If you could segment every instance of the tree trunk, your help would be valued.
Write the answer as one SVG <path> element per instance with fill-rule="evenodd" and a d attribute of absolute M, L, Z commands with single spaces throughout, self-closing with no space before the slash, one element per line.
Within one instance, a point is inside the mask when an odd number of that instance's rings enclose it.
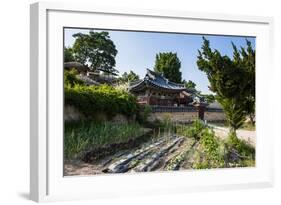
<path fill-rule="evenodd" d="M 255 119 L 254 121 L 255 115 L 254 114 L 250 114 L 249 116 L 251 125 L 255 125 Z"/>
<path fill-rule="evenodd" d="M 236 131 L 236 129 L 232 127 L 230 127 L 230 130 L 228 136 L 231 140 L 233 140 L 236 139 L 234 140 L 238 139 Z"/>

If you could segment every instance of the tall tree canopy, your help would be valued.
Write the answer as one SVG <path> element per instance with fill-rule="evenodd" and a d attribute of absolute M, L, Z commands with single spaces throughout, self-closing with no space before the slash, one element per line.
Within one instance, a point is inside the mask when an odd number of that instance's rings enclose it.
<path fill-rule="evenodd" d="M 75 61 L 73 54 L 73 51 L 71 47 L 64 47 L 64 62 L 71 62 Z"/>
<path fill-rule="evenodd" d="M 194 81 L 188 80 L 189 81 L 183 80 L 182 82 L 185 86 L 186 88 L 195 89 L 196 85 L 196 83 L 192 82 Z"/>
<path fill-rule="evenodd" d="M 255 111 L 255 52 L 256 52 L 253 48 L 250 41 L 246 40 L 247 45 L 246 48 L 241 47 L 241 50 L 238 50 L 236 46 L 232 43 L 232 44 L 234 51 L 233 58 L 234 64 L 242 69 L 244 73 L 243 72 L 243 77 L 245 84 L 244 94 L 245 98 L 243 106 L 244 106 L 244 110 L 246 113 L 250 118 L 251 121 L 254 125 Z"/>
<path fill-rule="evenodd" d="M 123 83 L 127 82 L 131 82 L 134 81 L 139 80 L 139 76 L 131 70 L 130 71 L 129 73 L 126 72 L 125 71 L 119 79 L 119 81 Z"/>
<path fill-rule="evenodd" d="M 215 96 L 211 94 L 202 94 L 201 91 L 197 90 L 196 87 L 196 83 L 190 80 L 186 81 L 187 80 L 183 80 L 182 82 L 185 86 L 185 87 L 189 89 L 194 90 L 194 94 L 198 97 L 200 98 L 200 100 L 206 101 L 208 103 L 213 103 L 215 100 Z"/>
<path fill-rule="evenodd" d="M 239 51 L 233 43 L 233 59 L 225 55 L 221 55 L 219 51 L 211 49 L 209 41 L 203 37 L 203 44 L 199 53 L 197 62 L 198 68 L 206 73 L 210 83 L 210 89 L 216 93 L 216 98 L 222 106 L 225 112 L 229 124 L 231 128 L 231 133 L 236 135 L 236 130 L 243 125 L 246 116 L 250 113 L 254 114 L 255 90 L 255 52 L 251 45 L 250 41 L 246 40 L 247 48 L 242 48 Z"/>
<path fill-rule="evenodd" d="M 163 73 L 164 77 L 168 79 L 169 81 L 177 83 L 181 83 L 182 81 L 182 74 L 180 71 L 181 63 L 176 53 L 168 52 L 166 53 L 160 53 L 156 55 L 156 60 L 155 62 L 154 71 L 161 73 Z"/>
<path fill-rule="evenodd" d="M 113 41 L 111 40 L 108 32 L 98 32 L 90 31 L 89 34 L 78 33 L 73 35 L 75 41 L 72 49 L 74 56 L 75 60 L 85 65 L 88 65 L 89 69 L 94 70 L 98 69 L 102 70 L 106 72 L 114 73 L 118 72 L 114 67 L 116 63 L 115 58 L 117 54 L 117 50 Z"/>
<path fill-rule="evenodd" d="M 214 103 L 215 101 L 215 96 L 212 94 L 201 94 L 201 95 L 206 102 L 209 103 Z"/>

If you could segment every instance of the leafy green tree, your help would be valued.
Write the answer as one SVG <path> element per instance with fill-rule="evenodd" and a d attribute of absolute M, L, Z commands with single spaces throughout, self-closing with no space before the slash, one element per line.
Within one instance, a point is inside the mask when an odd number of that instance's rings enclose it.
<path fill-rule="evenodd" d="M 194 90 L 194 94 L 200 98 L 201 99 L 207 102 L 208 103 L 213 103 L 215 100 L 215 96 L 211 94 L 202 94 L 201 91 L 197 90 L 196 87 L 196 83 L 192 82 L 194 81 L 188 80 L 190 81 L 183 80 L 183 82 L 182 82 L 185 86 L 186 88 Z"/>
<path fill-rule="evenodd" d="M 252 46 L 250 41 L 246 40 L 247 46 L 246 48 L 241 47 L 241 50 L 239 51 L 236 46 L 232 43 L 233 49 L 234 49 L 233 60 L 236 66 L 239 66 L 244 72 L 243 77 L 246 84 L 246 88 L 244 91 L 245 98 L 244 103 L 244 110 L 249 117 L 252 123 L 253 124 L 254 124 L 255 112 L 255 51 Z"/>
<path fill-rule="evenodd" d="M 247 41 L 247 51 L 242 47 L 240 51 L 233 45 L 233 59 L 227 56 L 222 56 L 218 50 L 213 50 L 210 48 L 210 44 L 208 40 L 203 37 L 203 44 L 199 53 L 197 63 L 199 69 L 207 74 L 208 79 L 210 83 L 210 89 L 216 93 L 216 98 L 223 108 L 227 118 L 229 124 L 231 129 L 231 134 L 236 136 L 236 130 L 243 125 L 243 123 L 248 112 L 246 109 L 245 103 L 248 98 L 253 99 L 254 97 L 252 92 L 254 88 L 254 81 L 253 77 L 250 73 L 254 73 L 255 68 L 254 61 L 249 59 L 254 57 L 254 51 L 249 41 Z"/>
<path fill-rule="evenodd" d="M 68 86 L 73 87 L 75 85 L 84 85 L 84 83 L 81 79 L 77 78 L 78 73 L 77 70 L 73 69 L 71 70 L 64 70 L 64 86 Z"/>
<path fill-rule="evenodd" d="M 211 103 L 215 102 L 215 96 L 211 94 L 201 94 L 201 95 L 205 100 L 207 103 Z"/>
<path fill-rule="evenodd" d="M 225 98 L 217 97 L 217 99 L 221 104 L 223 108 L 227 119 L 228 119 L 228 123 L 230 127 L 231 128 L 230 133 L 234 133 L 236 136 L 236 130 L 242 126 L 245 120 L 245 113 L 240 103 L 237 103 L 235 98 Z"/>
<path fill-rule="evenodd" d="M 177 83 L 181 83 L 182 81 L 182 74 L 180 71 L 181 63 L 176 53 L 168 52 L 166 53 L 160 53 L 156 55 L 156 60 L 155 62 L 154 71 L 161 73 L 163 73 L 164 77 L 168 79 L 169 81 Z"/>
<path fill-rule="evenodd" d="M 190 80 L 188 81 L 183 80 L 183 84 L 184 84 L 186 88 L 195 89 L 196 85 L 197 84 Z"/>
<path fill-rule="evenodd" d="M 75 61 L 73 54 L 73 51 L 71 47 L 64 47 L 64 62 L 71 62 Z"/>
<path fill-rule="evenodd" d="M 139 76 L 131 70 L 130 71 L 129 73 L 126 72 L 125 71 L 119 79 L 119 81 L 123 83 L 127 82 L 131 82 L 134 81 L 139 80 Z"/>
<path fill-rule="evenodd" d="M 114 67 L 116 63 L 115 58 L 118 52 L 113 41 L 111 40 L 108 32 L 98 32 L 90 31 L 89 34 L 78 33 L 73 35 L 75 42 L 73 46 L 73 51 L 75 60 L 85 65 L 88 65 L 89 69 L 94 70 L 99 69 L 106 72 L 110 73 L 114 73 L 118 72 Z"/>

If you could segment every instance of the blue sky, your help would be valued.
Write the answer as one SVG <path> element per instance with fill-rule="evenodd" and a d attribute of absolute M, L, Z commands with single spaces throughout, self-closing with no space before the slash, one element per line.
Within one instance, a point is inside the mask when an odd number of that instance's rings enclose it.
<path fill-rule="evenodd" d="M 203 40 L 201 34 L 182 34 L 168 33 L 146 32 L 118 31 L 108 31 L 111 38 L 116 46 L 118 53 L 116 57 L 116 68 L 120 74 L 132 70 L 142 78 L 146 72 L 146 68 L 153 69 L 155 61 L 156 54 L 160 52 L 172 52 L 176 53 L 181 62 L 182 79 L 191 80 L 196 83 L 196 88 L 204 93 L 211 93 L 208 88 L 209 83 L 205 73 L 199 70 L 196 63 L 197 59 L 198 51 L 201 47 Z M 246 46 L 246 37 L 252 44 L 255 48 L 255 37 L 249 37 L 228 36 L 208 35 L 204 35 L 210 42 L 211 48 L 219 50 L 223 55 L 227 55 L 231 57 L 233 52 L 231 42 L 233 42 L 238 48 Z M 66 28 L 64 33 L 65 35 L 65 46 L 67 47 L 72 46 L 75 40 L 72 35 L 76 33 L 88 33 L 90 29 L 74 29 Z M 94 31 L 102 31 L 100 30 L 94 29 Z"/>

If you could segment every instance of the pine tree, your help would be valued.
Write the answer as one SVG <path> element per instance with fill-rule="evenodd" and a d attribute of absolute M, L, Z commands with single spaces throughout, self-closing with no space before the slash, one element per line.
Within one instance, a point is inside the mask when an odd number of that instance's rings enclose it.
<path fill-rule="evenodd" d="M 203 44 L 199 53 L 197 62 L 198 68 L 206 74 L 210 83 L 210 89 L 216 93 L 216 98 L 223 108 L 229 125 L 231 129 L 231 133 L 236 136 L 236 130 L 242 126 L 247 115 L 254 114 L 255 94 L 255 52 L 248 40 L 246 40 L 247 44 L 247 49 L 243 48 L 239 51 L 233 43 L 233 59 L 227 56 L 222 56 L 218 50 L 212 50 L 210 47 L 210 43 L 207 39 L 203 37 Z"/>

